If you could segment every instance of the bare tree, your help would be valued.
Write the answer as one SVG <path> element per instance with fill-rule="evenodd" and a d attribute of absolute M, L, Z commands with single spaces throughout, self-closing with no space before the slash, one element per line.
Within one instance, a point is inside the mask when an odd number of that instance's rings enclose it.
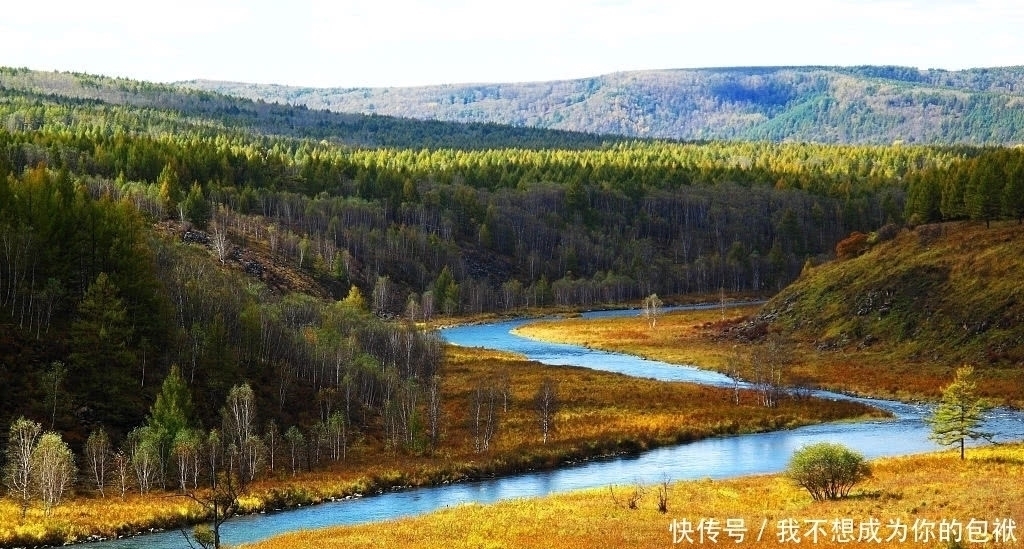
<path fill-rule="evenodd" d="M 500 421 L 501 406 L 499 402 L 503 397 L 504 392 L 499 384 L 494 379 L 486 379 L 480 381 L 470 395 L 470 411 L 469 424 L 474 443 L 474 449 L 478 454 L 487 451 L 497 432 Z"/>
<path fill-rule="evenodd" d="M 648 297 L 644 298 L 642 305 L 643 310 L 642 315 L 648 322 L 651 329 L 655 329 L 657 322 L 657 318 L 661 313 L 661 308 L 663 303 L 655 293 L 651 293 Z"/>
<path fill-rule="evenodd" d="M 267 449 L 268 466 L 270 471 L 275 471 L 275 458 L 279 450 L 281 434 L 279 428 L 274 420 L 270 420 L 267 424 L 264 439 Z"/>
<path fill-rule="evenodd" d="M 435 449 L 439 446 L 442 415 L 441 398 L 441 382 L 439 376 L 435 375 L 431 377 L 427 387 L 427 406 L 428 424 L 431 447 Z"/>
<path fill-rule="evenodd" d="M 301 451 L 305 446 L 305 438 L 301 431 L 295 426 L 293 425 L 285 432 L 284 436 L 289 445 L 290 451 L 292 476 L 296 476 L 298 460 Z"/>
<path fill-rule="evenodd" d="M 534 398 L 535 409 L 537 413 L 543 439 L 543 443 L 546 444 L 550 433 L 555 430 L 555 416 L 559 408 L 558 384 L 555 380 L 545 377 L 542 381 L 540 386 Z"/>
<path fill-rule="evenodd" d="M 32 455 L 43 427 L 38 423 L 21 417 L 13 422 L 10 428 L 6 451 L 5 452 L 6 464 L 3 471 L 3 480 L 11 496 L 19 502 L 21 509 L 21 520 L 25 518 L 32 493 L 33 464 Z"/>
<path fill-rule="evenodd" d="M 87 467 L 95 487 L 100 493 L 102 497 L 105 497 L 105 487 L 107 467 L 110 462 L 111 454 L 111 444 L 108 436 L 104 429 L 102 428 L 92 432 L 87 439 L 84 449 L 84 455 Z"/>
<path fill-rule="evenodd" d="M 60 399 L 60 391 L 67 374 L 67 368 L 62 361 L 54 361 L 46 372 L 42 376 L 42 380 L 46 393 L 49 408 L 51 412 L 51 422 L 50 429 L 54 429 L 58 406 Z"/>
<path fill-rule="evenodd" d="M 173 442 L 172 452 L 174 456 L 178 474 L 179 489 L 184 495 L 188 490 L 189 481 L 191 480 L 193 489 L 197 489 L 199 457 L 201 451 L 202 442 L 201 433 L 189 429 L 183 429 L 177 433 Z"/>
<path fill-rule="evenodd" d="M 789 358 L 782 340 L 779 335 L 772 335 L 750 354 L 750 379 L 761 398 L 762 405 L 771 408 L 776 407 L 784 392 L 783 385 L 785 372 L 789 362 Z"/>
<path fill-rule="evenodd" d="M 230 251 L 231 245 L 228 239 L 228 229 L 225 223 L 218 221 L 213 221 L 210 226 L 211 235 L 210 242 L 213 249 L 221 263 L 225 263 Z"/>
<path fill-rule="evenodd" d="M 261 461 L 262 441 L 249 439 L 258 439 L 254 432 L 256 423 L 255 396 L 251 387 L 247 383 L 231 387 L 222 413 L 223 427 L 227 443 L 235 448 L 240 455 L 237 464 L 239 468 L 239 480 L 243 483 L 246 479 L 253 480 Z"/>
<path fill-rule="evenodd" d="M 130 485 L 130 460 L 123 450 L 120 450 L 112 456 L 112 463 L 122 501 L 124 500 Z"/>

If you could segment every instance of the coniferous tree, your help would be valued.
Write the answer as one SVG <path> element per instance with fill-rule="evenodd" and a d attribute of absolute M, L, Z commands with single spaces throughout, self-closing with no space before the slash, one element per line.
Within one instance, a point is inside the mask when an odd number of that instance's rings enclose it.
<path fill-rule="evenodd" d="M 77 317 L 71 327 L 71 373 L 68 377 L 70 385 L 75 385 L 77 397 L 86 405 L 94 409 L 98 420 L 108 425 L 127 427 L 137 420 L 135 405 L 139 399 L 131 396 L 137 395 L 132 378 L 135 356 L 130 346 L 133 333 L 133 328 L 128 318 L 126 308 L 113 281 L 104 273 L 100 273 L 79 304 Z"/>
<path fill-rule="evenodd" d="M 177 365 L 172 365 L 168 376 L 164 379 L 160 392 L 151 408 L 148 424 L 161 439 L 158 445 L 160 453 L 160 472 L 162 482 L 166 482 L 168 467 L 174 456 L 175 442 L 179 440 L 179 433 L 188 432 L 195 424 L 193 404 L 190 390 L 182 376 Z"/>
<path fill-rule="evenodd" d="M 965 444 L 967 439 L 992 438 L 989 433 L 979 430 L 979 426 L 984 419 L 984 415 L 990 407 L 988 403 L 977 395 L 977 387 L 973 377 L 974 369 L 969 365 L 957 369 L 955 379 L 944 389 L 941 400 L 928 421 L 932 429 L 931 438 L 941 445 L 959 445 L 961 461 L 965 456 Z"/>

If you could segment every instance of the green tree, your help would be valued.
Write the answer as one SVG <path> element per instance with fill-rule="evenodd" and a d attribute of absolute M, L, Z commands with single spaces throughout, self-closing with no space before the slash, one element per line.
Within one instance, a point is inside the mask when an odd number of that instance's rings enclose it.
<path fill-rule="evenodd" d="M 1006 166 L 1006 180 L 1002 191 L 1003 213 L 1009 217 L 1017 219 L 1019 225 L 1024 221 L 1024 159 L 1018 157 L 1015 161 Z"/>
<path fill-rule="evenodd" d="M 189 431 L 195 425 L 193 404 L 191 393 L 176 364 L 172 366 L 168 375 L 164 380 L 160 392 L 150 410 L 149 425 L 161 439 L 158 445 L 162 483 L 166 482 L 168 464 L 172 461 L 175 441 L 179 438 L 180 433 Z"/>
<path fill-rule="evenodd" d="M 129 345 L 133 332 L 133 327 L 128 317 L 127 309 L 120 297 L 118 288 L 105 273 L 101 273 L 90 286 L 78 307 L 77 316 L 71 327 L 71 351 L 70 360 L 73 369 L 68 377 L 70 383 L 75 383 L 76 395 L 97 413 L 99 420 L 109 425 L 126 427 L 136 420 L 130 401 L 138 399 L 130 397 L 137 392 L 131 373 L 136 358 Z"/>
<path fill-rule="evenodd" d="M 433 288 L 433 292 L 436 303 L 441 307 L 445 314 L 450 315 L 456 312 L 458 307 L 458 286 L 449 267 L 445 264 L 434 283 Z"/>
<path fill-rule="evenodd" d="M 943 390 L 942 398 L 928 421 L 932 430 L 931 439 L 944 446 L 959 444 L 961 460 L 965 459 L 965 444 L 967 439 L 991 439 L 991 434 L 979 430 L 978 428 L 984 418 L 984 414 L 990 409 L 990 405 L 977 395 L 977 387 L 973 377 L 974 370 L 972 366 L 964 366 L 957 369 L 954 381 Z"/>
<path fill-rule="evenodd" d="M 210 203 L 205 197 L 201 186 L 197 183 L 193 183 L 188 194 L 182 204 L 182 211 L 186 220 L 187 220 L 197 227 L 202 229 L 206 228 L 211 218 L 212 212 Z"/>
<path fill-rule="evenodd" d="M 181 190 L 177 171 L 172 165 L 168 164 L 163 168 L 158 177 L 156 182 L 159 190 L 158 193 L 160 205 L 163 210 L 165 217 L 174 217 L 179 214 L 178 205 L 181 198 Z"/>
<path fill-rule="evenodd" d="M 832 500 L 846 497 L 854 485 L 871 475 L 870 467 L 862 455 L 840 444 L 823 442 L 804 447 L 794 452 L 786 471 L 787 476 L 806 489 L 815 501 Z"/>
<path fill-rule="evenodd" d="M 999 171 L 993 165 L 993 159 L 981 158 L 977 163 L 969 178 L 964 199 L 967 211 L 971 219 L 985 221 L 987 227 L 991 221 L 999 217 L 1002 207 L 1002 194 L 1003 184 L 1001 180 Z"/>
<path fill-rule="evenodd" d="M 180 431 L 194 426 L 194 410 L 191 393 L 177 365 L 172 365 L 169 373 L 165 379 L 150 411 L 149 425 L 165 430 L 171 440 Z"/>

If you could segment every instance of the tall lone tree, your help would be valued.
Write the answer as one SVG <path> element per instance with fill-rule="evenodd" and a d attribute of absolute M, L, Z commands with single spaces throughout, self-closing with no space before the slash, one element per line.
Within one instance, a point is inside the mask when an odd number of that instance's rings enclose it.
<path fill-rule="evenodd" d="M 538 415 L 538 419 L 542 434 L 543 442 L 546 445 L 550 433 L 555 430 L 555 416 L 559 408 L 558 382 L 549 378 L 544 378 L 534 398 L 535 409 Z"/>
<path fill-rule="evenodd" d="M 643 300 L 642 306 L 643 312 L 643 316 L 648 322 L 651 329 L 655 329 L 657 322 L 657 317 L 661 314 L 661 310 L 663 303 L 657 294 L 651 294 Z"/>
<path fill-rule="evenodd" d="M 991 439 L 992 434 L 977 430 L 990 406 L 986 401 L 977 396 L 976 383 L 973 379 L 974 367 L 964 366 L 957 369 L 955 380 L 944 389 L 940 402 L 928 421 L 932 429 L 931 439 L 942 445 L 950 445 L 959 444 L 961 461 L 965 458 L 965 443 L 967 439 Z"/>

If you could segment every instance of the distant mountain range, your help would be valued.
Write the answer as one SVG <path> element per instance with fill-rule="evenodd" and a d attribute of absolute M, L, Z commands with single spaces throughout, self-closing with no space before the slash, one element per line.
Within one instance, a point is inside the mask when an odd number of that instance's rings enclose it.
<path fill-rule="evenodd" d="M 813 66 L 691 69 L 627 72 L 574 80 L 526 83 L 444 85 L 400 88 L 312 88 L 200 80 L 178 83 L 183 86 L 254 99 L 348 113 L 360 113 L 457 122 L 492 123 L 634 137 L 691 140 L 755 140 L 877 144 L 897 142 L 939 144 L 1024 144 L 1024 66 L 953 71 L 887 66 L 831 67 Z"/>

